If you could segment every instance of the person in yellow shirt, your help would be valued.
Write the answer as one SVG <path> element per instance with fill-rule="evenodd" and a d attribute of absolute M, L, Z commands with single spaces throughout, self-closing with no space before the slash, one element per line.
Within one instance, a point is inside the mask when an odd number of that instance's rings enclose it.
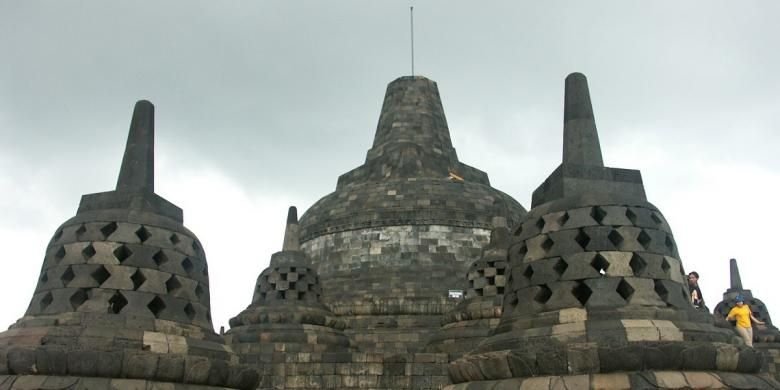
<path fill-rule="evenodd" d="M 752 347 L 753 335 L 751 321 L 762 326 L 765 323 L 754 317 L 748 305 L 744 304 L 744 297 L 741 295 L 737 295 L 735 299 L 737 305 L 730 310 L 726 318 L 728 320 L 736 320 L 735 330 L 742 338 L 747 346 Z"/>

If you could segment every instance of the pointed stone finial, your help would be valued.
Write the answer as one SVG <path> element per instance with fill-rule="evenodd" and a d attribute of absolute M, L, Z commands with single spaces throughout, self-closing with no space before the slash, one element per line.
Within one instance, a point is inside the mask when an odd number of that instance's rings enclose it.
<path fill-rule="evenodd" d="M 730 261 L 730 277 L 731 285 L 730 290 L 743 290 L 743 288 L 736 259 L 732 258 Z"/>
<path fill-rule="evenodd" d="M 297 215 L 297 208 L 294 206 L 290 206 L 288 212 L 287 220 L 282 251 L 300 251 L 299 234 L 299 227 Z"/>
<path fill-rule="evenodd" d="M 116 191 L 135 192 L 154 192 L 154 107 L 150 101 L 140 100 L 135 105 L 122 164 L 116 187 Z"/>
<path fill-rule="evenodd" d="M 572 164 L 598 166 L 604 166 L 600 146 L 597 129 L 595 123 L 586 76 L 580 73 L 571 73 L 565 80 L 564 128 L 563 164 Z"/>

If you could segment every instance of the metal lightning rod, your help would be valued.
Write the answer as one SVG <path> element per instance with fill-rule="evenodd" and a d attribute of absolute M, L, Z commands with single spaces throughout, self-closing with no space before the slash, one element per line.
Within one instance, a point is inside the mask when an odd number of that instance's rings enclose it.
<path fill-rule="evenodd" d="M 411 41 L 411 75 L 414 76 L 414 31 L 413 6 L 410 6 L 410 19 Z"/>

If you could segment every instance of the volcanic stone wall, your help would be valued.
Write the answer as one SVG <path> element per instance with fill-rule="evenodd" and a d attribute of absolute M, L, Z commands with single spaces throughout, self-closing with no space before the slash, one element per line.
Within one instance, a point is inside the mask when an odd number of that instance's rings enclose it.
<path fill-rule="evenodd" d="M 448 355 L 443 353 L 291 353 L 275 352 L 277 353 L 257 355 L 255 362 L 247 362 L 260 368 L 261 380 L 258 389 L 420 389 L 440 389 L 450 383 L 447 373 Z"/>
<path fill-rule="evenodd" d="M 348 328 L 361 329 L 360 334 L 353 334 L 356 343 L 360 349 L 396 350 L 417 349 L 424 343 L 429 332 L 438 329 L 441 315 L 450 310 L 456 302 L 448 298 L 448 289 L 466 289 L 466 275 L 469 265 L 480 256 L 481 250 L 489 241 L 490 233 L 489 229 L 431 225 L 381 227 L 347 231 L 324 235 L 303 243 L 302 248 L 313 260 L 321 277 L 323 292 L 323 302 L 331 311 L 349 322 Z M 360 280 L 354 276 L 361 273 Z M 327 262 L 316 262 L 327 258 Z"/>

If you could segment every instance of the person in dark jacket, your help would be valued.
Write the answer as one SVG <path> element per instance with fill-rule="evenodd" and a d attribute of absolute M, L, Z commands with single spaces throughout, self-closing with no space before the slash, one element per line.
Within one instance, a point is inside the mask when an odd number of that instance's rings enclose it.
<path fill-rule="evenodd" d="M 690 293 L 690 299 L 693 306 L 698 309 L 706 309 L 702 293 L 698 284 L 699 276 L 697 272 L 693 271 L 688 274 L 688 281 Z"/>

